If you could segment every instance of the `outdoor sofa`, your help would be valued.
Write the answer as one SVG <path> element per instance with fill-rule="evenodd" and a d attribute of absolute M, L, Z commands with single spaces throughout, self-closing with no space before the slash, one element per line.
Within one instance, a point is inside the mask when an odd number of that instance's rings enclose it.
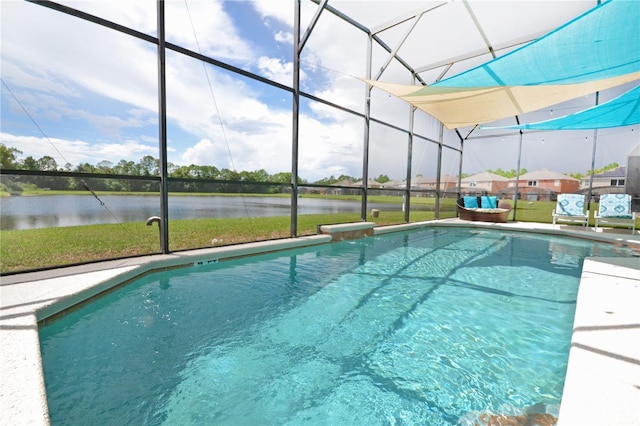
<path fill-rule="evenodd" d="M 497 196 L 462 196 L 457 201 L 457 211 L 458 215 L 461 220 L 477 221 L 503 223 L 507 222 L 509 214 L 511 210 L 511 205 L 504 202 L 499 202 Z"/>

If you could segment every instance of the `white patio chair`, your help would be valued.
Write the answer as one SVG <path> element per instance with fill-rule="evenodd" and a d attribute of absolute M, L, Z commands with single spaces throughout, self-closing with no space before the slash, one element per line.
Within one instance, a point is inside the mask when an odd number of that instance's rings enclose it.
<path fill-rule="evenodd" d="M 600 198 L 598 211 L 594 215 L 596 232 L 601 225 L 618 225 L 627 227 L 632 229 L 632 234 L 635 234 L 636 212 L 631 212 L 631 196 L 628 194 L 603 194 Z"/>
<path fill-rule="evenodd" d="M 557 200 L 556 206 L 552 213 L 553 221 L 553 225 L 555 226 L 557 221 L 558 222 L 579 223 L 586 227 L 588 225 L 589 215 L 589 210 L 585 210 L 585 195 L 579 194 L 559 194 Z"/>

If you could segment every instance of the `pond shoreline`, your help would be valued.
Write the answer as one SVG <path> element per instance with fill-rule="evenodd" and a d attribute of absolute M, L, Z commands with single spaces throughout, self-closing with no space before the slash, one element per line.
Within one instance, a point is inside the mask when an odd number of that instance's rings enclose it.
<path fill-rule="evenodd" d="M 148 194 L 140 195 L 136 194 L 98 193 L 94 196 L 86 192 L 52 192 L 43 191 L 33 194 L 3 198 L 1 209 L 2 219 L 0 230 L 11 230 L 35 229 L 111 223 L 144 222 L 151 217 L 160 215 L 160 195 Z M 169 220 L 184 219 L 267 217 L 270 216 L 286 216 L 291 214 L 291 200 L 288 194 L 269 195 L 257 194 L 173 194 L 169 194 Z M 351 196 L 326 196 L 305 194 L 298 199 L 298 214 L 361 213 L 361 199 Z M 386 211 L 403 211 L 402 197 L 375 196 L 369 201 L 368 208 Z M 433 198 L 412 203 L 412 211 L 433 211 L 435 204 Z"/>

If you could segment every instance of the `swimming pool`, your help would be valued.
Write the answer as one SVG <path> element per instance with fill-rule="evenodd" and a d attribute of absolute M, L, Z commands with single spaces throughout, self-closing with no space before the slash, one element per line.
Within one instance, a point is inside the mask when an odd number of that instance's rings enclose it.
<path fill-rule="evenodd" d="M 51 424 L 466 424 L 473 424 L 480 412 L 521 413 L 529 407 L 557 414 L 564 379 L 581 264 L 585 256 L 632 256 L 631 250 L 604 244 L 531 234 L 437 228 L 389 235 L 152 274 L 40 329 L 40 337 Z"/>

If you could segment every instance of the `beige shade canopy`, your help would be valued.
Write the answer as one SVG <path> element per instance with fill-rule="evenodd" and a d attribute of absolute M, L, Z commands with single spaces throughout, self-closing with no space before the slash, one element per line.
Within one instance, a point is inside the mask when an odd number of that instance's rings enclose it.
<path fill-rule="evenodd" d="M 441 121 L 449 129 L 461 128 L 494 121 L 533 111 L 640 79 L 640 72 L 634 72 L 629 74 L 598 80 L 572 84 L 520 86 L 502 86 L 471 88 L 467 87 L 437 87 L 395 84 L 369 80 L 363 80 L 373 86 L 407 102 Z"/>

